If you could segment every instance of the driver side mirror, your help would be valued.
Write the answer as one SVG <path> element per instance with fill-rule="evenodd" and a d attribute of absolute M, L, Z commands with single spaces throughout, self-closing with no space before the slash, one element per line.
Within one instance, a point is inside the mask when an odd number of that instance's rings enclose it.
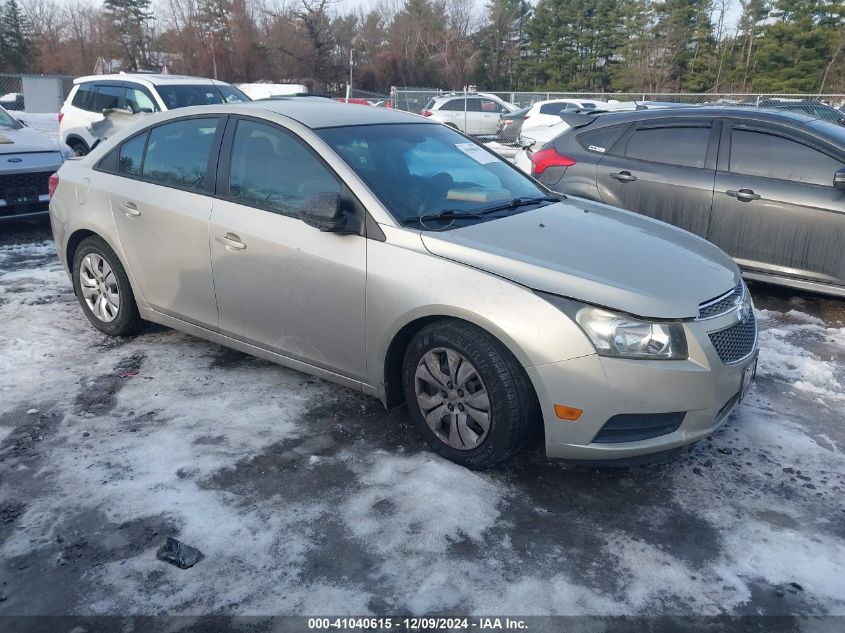
<path fill-rule="evenodd" d="M 840 191 L 845 191 L 845 167 L 834 173 L 833 184 L 834 188 Z"/>
<path fill-rule="evenodd" d="M 298 215 L 303 222 L 324 232 L 346 232 L 347 217 L 342 208 L 340 193 L 325 192 L 316 194 L 306 199 L 299 211 Z"/>

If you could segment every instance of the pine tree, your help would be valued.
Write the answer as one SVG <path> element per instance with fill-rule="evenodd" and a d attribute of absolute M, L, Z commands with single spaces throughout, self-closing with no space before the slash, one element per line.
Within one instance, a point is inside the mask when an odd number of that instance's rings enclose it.
<path fill-rule="evenodd" d="M 19 72 L 25 72 L 34 66 L 35 47 L 33 46 L 31 26 L 28 19 L 15 0 L 8 0 L 3 7 L 0 16 L 0 68 L 6 71 Z"/>
<path fill-rule="evenodd" d="M 526 45 L 525 34 L 525 25 L 531 8 L 526 0 L 489 0 L 487 6 L 487 26 L 483 28 L 479 35 L 483 57 L 479 74 L 478 83 L 492 90 L 515 90 L 518 86 L 518 67 L 521 54 Z"/>
<path fill-rule="evenodd" d="M 843 12 L 842 3 L 831 3 L 824 0 L 777 0 L 770 15 L 777 19 L 764 27 L 762 37 L 754 55 L 754 72 L 751 84 L 754 90 L 766 92 L 814 92 L 820 88 L 826 71 L 833 58 L 841 37 Z"/>
<path fill-rule="evenodd" d="M 151 7 L 151 0 L 105 0 L 103 8 L 105 16 L 112 26 L 119 49 L 118 55 L 123 61 L 127 69 L 133 71 L 146 68 L 150 65 L 149 37 L 149 24 L 153 18 Z"/>

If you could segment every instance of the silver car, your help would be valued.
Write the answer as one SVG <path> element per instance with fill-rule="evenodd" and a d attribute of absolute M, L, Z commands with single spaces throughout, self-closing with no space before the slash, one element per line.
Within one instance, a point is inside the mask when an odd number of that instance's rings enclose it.
<path fill-rule="evenodd" d="M 0 222 L 46 219 L 48 212 L 49 177 L 61 166 L 63 160 L 71 154 L 68 147 L 25 125 L 13 117 L 0 106 Z"/>
<path fill-rule="evenodd" d="M 436 452 L 469 468 L 482 469 L 502 462 L 540 436 L 549 457 L 573 460 L 631 460 L 681 447 L 705 437 L 724 421 L 754 378 L 757 331 L 751 300 L 732 259 L 703 239 L 653 219 L 574 197 L 561 201 L 498 156 L 451 129 L 406 112 L 300 99 L 184 109 L 155 115 L 109 139 L 87 156 L 64 163 L 50 207 L 56 246 L 87 318 L 100 331 L 119 336 L 134 333 L 143 320 L 160 323 L 339 383 L 378 397 L 389 408 L 405 402 L 414 422 Z"/>

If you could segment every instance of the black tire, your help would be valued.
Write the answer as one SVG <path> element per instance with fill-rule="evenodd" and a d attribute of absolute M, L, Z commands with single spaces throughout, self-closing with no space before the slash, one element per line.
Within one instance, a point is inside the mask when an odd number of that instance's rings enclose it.
<path fill-rule="evenodd" d="M 86 156 L 90 151 L 88 147 L 84 142 L 80 141 L 75 141 L 69 144 L 69 146 L 73 152 L 75 156 L 79 157 Z"/>
<path fill-rule="evenodd" d="M 452 319 L 444 319 L 425 325 L 410 341 L 403 361 L 403 386 L 405 401 L 411 417 L 433 450 L 447 459 L 473 470 L 484 470 L 506 461 L 532 442 L 541 423 L 539 408 L 533 388 L 525 371 L 510 351 L 493 336 L 472 324 Z M 454 350 L 470 361 L 483 382 L 489 398 L 489 430 L 479 445 L 469 450 L 456 449 L 444 442 L 426 423 L 424 414 L 418 402 L 415 389 L 416 371 L 422 357 L 428 352 L 439 347 Z"/>
<path fill-rule="evenodd" d="M 73 256 L 72 276 L 74 291 L 86 316 L 93 326 L 108 335 L 121 337 L 131 335 L 138 331 L 143 322 L 139 314 L 130 283 L 123 266 L 116 254 L 104 240 L 98 236 L 90 236 L 81 241 Z M 94 314 L 84 298 L 81 288 L 80 271 L 83 260 L 86 256 L 93 253 L 103 258 L 112 269 L 117 285 L 120 301 L 116 317 L 110 322 L 103 321 Z"/>

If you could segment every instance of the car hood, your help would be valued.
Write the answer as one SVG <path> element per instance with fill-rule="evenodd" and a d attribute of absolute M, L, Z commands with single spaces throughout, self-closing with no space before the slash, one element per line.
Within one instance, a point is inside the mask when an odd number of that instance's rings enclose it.
<path fill-rule="evenodd" d="M 61 152 L 58 142 L 37 131 L 27 127 L 23 127 L 18 129 L 11 129 L 4 127 L 0 127 L 0 155 L 27 152 Z"/>
<path fill-rule="evenodd" d="M 724 252 L 697 236 L 667 224 L 610 206 L 576 198 L 569 198 L 565 201 L 507 217 L 439 233 L 422 232 L 421 239 L 430 253 L 498 275 L 534 289 L 615 309 L 638 316 L 670 319 L 697 317 L 699 304 L 730 291 L 739 281 L 739 269 Z"/>

